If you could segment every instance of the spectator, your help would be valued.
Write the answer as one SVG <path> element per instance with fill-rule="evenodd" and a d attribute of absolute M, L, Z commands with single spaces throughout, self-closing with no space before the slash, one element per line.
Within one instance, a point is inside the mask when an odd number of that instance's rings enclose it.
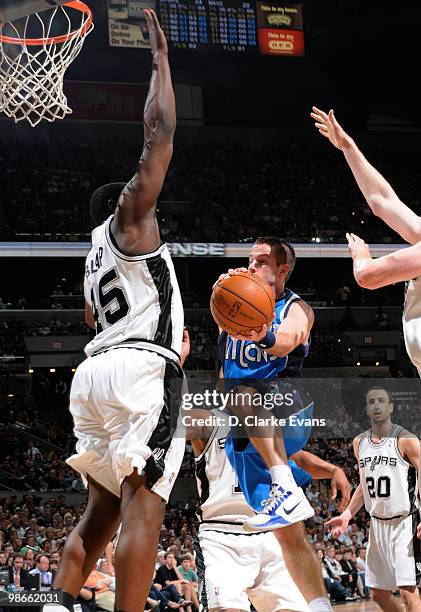
<path fill-rule="evenodd" d="M 337 292 L 338 301 L 340 306 L 346 306 L 349 304 L 350 300 L 351 291 L 349 287 L 345 284 L 339 288 Z"/>
<path fill-rule="evenodd" d="M 185 589 L 183 592 L 183 596 L 187 599 L 191 599 L 198 611 L 200 606 L 197 594 L 198 586 L 198 578 L 196 573 L 191 567 L 193 557 L 189 554 L 185 554 L 181 559 L 181 563 L 177 568 L 182 577 L 187 581 L 190 586 L 188 593 Z"/>
<path fill-rule="evenodd" d="M 28 573 L 32 575 L 40 575 L 41 587 L 47 587 L 47 586 L 51 587 L 52 581 L 52 574 L 49 570 L 49 557 L 43 554 L 39 554 L 36 559 L 36 567 Z"/>
<path fill-rule="evenodd" d="M 26 541 L 25 545 L 23 546 L 19 552 L 25 555 L 28 550 L 31 549 L 36 552 L 38 552 L 41 550 L 37 543 L 36 542 L 35 535 L 32 533 L 27 532 Z"/>
<path fill-rule="evenodd" d="M 7 567 L 7 557 L 5 552 L 0 550 L 0 569 Z"/>
<path fill-rule="evenodd" d="M 180 604 L 181 606 L 186 608 L 187 612 L 191 611 L 192 600 L 186 601 L 182 596 L 183 590 L 192 591 L 188 581 L 184 580 L 182 576 L 178 571 L 174 554 L 167 551 L 164 558 L 166 563 L 156 570 L 155 584 L 159 584 L 170 600 Z"/>
<path fill-rule="evenodd" d="M 326 565 L 323 550 L 319 549 L 317 552 L 317 554 L 321 563 L 322 573 L 326 589 L 331 599 L 332 603 L 338 602 L 351 601 L 355 600 L 343 586 L 340 581 L 336 579 L 331 575 L 329 567 Z"/>
<path fill-rule="evenodd" d="M 357 557 L 356 564 L 359 576 L 362 582 L 364 591 L 364 596 L 369 598 L 369 589 L 366 585 L 366 552 L 367 552 L 365 548 L 359 548 L 357 551 Z"/>
<path fill-rule="evenodd" d="M 23 568 L 24 564 L 24 557 L 20 554 L 15 554 L 13 557 L 13 563 L 9 570 L 9 584 L 13 584 L 17 587 L 26 587 L 28 572 Z"/>

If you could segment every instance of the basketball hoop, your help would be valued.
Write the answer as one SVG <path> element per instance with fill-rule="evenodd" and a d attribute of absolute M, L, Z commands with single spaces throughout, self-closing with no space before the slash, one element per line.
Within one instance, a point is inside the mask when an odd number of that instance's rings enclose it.
<path fill-rule="evenodd" d="M 0 110 L 16 122 L 27 119 L 33 128 L 43 120 L 51 122 L 63 118 L 72 111 L 69 107 L 63 89 L 65 72 L 81 51 L 85 38 L 93 29 L 93 17 L 91 9 L 79 0 L 73 0 L 50 10 L 32 14 L 22 19 L 0 24 Z M 62 21 L 67 32 L 55 35 L 57 28 L 62 26 Z M 79 14 L 78 22 L 75 26 L 75 20 Z"/>

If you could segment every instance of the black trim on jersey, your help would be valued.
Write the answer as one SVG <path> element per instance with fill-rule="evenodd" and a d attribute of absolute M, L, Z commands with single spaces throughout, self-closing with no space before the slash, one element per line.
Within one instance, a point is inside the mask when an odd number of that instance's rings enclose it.
<path fill-rule="evenodd" d="M 286 299 L 286 305 L 284 306 L 284 310 L 281 311 L 282 315 L 282 322 L 287 316 L 291 306 L 294 302 L 301 301 L 301 297 L 296 294 L 292 291 L 288 289 L 286 290 L 290 292 L 290 294 Z"/>
<path fill-rule="evenodd" d="M 209 519 L 204 521 L 200 524 L 220 524 L 225 525 L 242 526 L 242 523 L 240 523 L 233 521 L 228 521 L 212 519 Z"/>
<path fill-rule="evenodd" d="M 173 290 L 169 268 L 165 259 L 160 255 L 146 260 L 146 264 L 151 275 L 159 296 L 159 302 L 160 312 L 157 329 L 155 334 L 154 341 L 166 347 L 171 347 L 172 341 L 172 320 L 171 315 Z"/>
<path fill-rule="evenodd" d="M 204 448 L 200 454 L 199 455 L 199 456 L 194 459 L 196 465 L 200 462 L 206 453 L 209 449 L 214 440 L 219 429 L 219 426 L 215 426 L 212 431 Z"/>
<path fill-rule="evenodd" d="M 389 439 L 395 439 L 395 449 L 400 456 L 400 453 L 397 444 L 397 439 L 399 431 L 394 430 L 400 427 L 396 424 L 392 424 L 392 427 L 388 435 L 383 438 L 380 442 L 374 442 L 372 439 L 372 428 L 367 430 L 368 442 L 373 448 L 377 448 L 385 444 Z"/>
<path fill-rule="evenodd" d="M 221 362 L 222 366 L 224 365 L 225 359 L 226 350 L 227 346 L 228 334 L 227 332 L 223 330 L 219 335 L 218 338 L 218 346 L 219 358 Z"/>
<path fill-rule="evenodd" d="M 203 533 L 214 532 L 224 534 L 226 535 L 243 536 L 258 535 L 266 532 L 256 532 L 234 531 L 228 531 L 224 529 L 212 528 L 201 531 Z M 243 525 L 240 523 L 226 523 L 229 525 L 237 525 L 239 528 Z M 206 525 L 211 521 L 206 521 L 200 524 Z M 225 521 L 219 521 L 220 524 L 225 524 Z"/>
<path fill-rule="evenodd" d="M 105 228 L 105 235 L 108 243 L 113 253 L 118 257 L 123 260 L 127 262 L 132 262 L 141 261 L 152 256 L 160 255 L 160 249 L 166 245 L 166 243 L 161 243 L 154 251 L 142 254 L 134 255 L 129 255 L 123 251 L 118 245 L 114 236 L 111 230 L 111 224 L 114 218 L 113 216 L 112 219 L 108 222 Z"/>
<path fill-rule="evenodd" d="M 373 514 L 371 518 L 382 521 L 388 521 L 401 518 L 404 516 L 402 515 L 395 515 L 391 517 L 379 517 L 374 515 Z"/>
<path fill-rule="evenodd" d="M 193 548 L 195 556 L 195 563 L 197 572 L 198 580 L 198 594 L 202 607 L 202 612 L 208 612 L 208 601 L 206 587 L 205 574 L 206 568 L 202 549 L 201 548 L 199 540 L 196 535 L 193 539 Z"/>
<path fill-rule="evenodd" d="M 151 346 L 150 352 L 154 352 L 166 358 L 158 351 L 154 351 L 152 347 L 155 346 L 159 347 L 163 346 L 153 341 L 141 338 L 130 338 L 110 346 L 104 347 L 101 349 L 99 349 L 92 354 L 93 357 L 101 353 L 117 348 L 134 348 L 138 350 L 150 350 L 145 348 L 129 347 L 124 347 L 124 344 L 131 343 L 140 342 L 150 344 Z M 173 349 L 169 347 L 163 347 L 167 350 L 173 353 L 179 362 L 180 360 L 180 355 Z"/>
<path fill-rule="evenodd" d="M 397 429 L 395 440 L 395 447 L 397 454 L 398 458 L 405 466 L 409 467 L 413 467 L 411 463 L 404 456 L 401 452 L 399 445 L 400 434 L 404 431 L 404 427 L 396 425 Z M 414 437 L 416 440 L 415 436 Z"/>
<path fill-rule="evenodd" d="M 204 453 L 202 453 L 201 457 L 196 461 L 195 466 L 195 474 L 197 478 L 200 482 L 200 492 L 199 506 L 197 510 L 197 515 L 200 520 L 202 519 L 202 512 L 201 507 L 206 501 L 209 497 L 209 481 L 206 472 L 206 459 Z"/>
<path fill-rule="evenodd" d="M 415 467 L 410 464 L 408 471 L 408 494 L 410 503 L 410 507 L 409 514 L 417 513 L 418 508 L 417 507 L 417 489 L 418 491 L 417 482 L 417 471 Z"/>
<path fill-rule="evenodd" d="M 182 397 L 183 374 L 181 369 L 175 362 L 165 359 L 166 363 L 163 388 L 164 390 L 163 406 L 156 426 L 147 444 L 156 455 L 151 455 L 146 462 L 144 472 L 147 477 L 147 486 L 151 489 L 163 475 L 165 470 L 165 459 L 176 429 L 181 405 Z M 178 476 L 175 473 L 174 479 Z"/>
<path fill-rule="evenodd" d="M 419 513 L 417 512 L 412 514 L 412 532 L 413 536 L 412 540 L 413 548 L 414 559 L 415 571 L 415 576 L 416 582 L 414 583 L 418 586 L 421 580 L 421 542 L 417 536 L 417 528 L 419 521 Z"/>

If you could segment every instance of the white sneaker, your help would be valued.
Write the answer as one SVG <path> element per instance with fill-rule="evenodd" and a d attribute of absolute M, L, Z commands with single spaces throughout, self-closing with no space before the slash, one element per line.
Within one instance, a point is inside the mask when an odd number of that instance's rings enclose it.
<path fill-rule="evenodd" d="M 243 525 L 245 530 L 251 532 L 256 532 L 269 531 L 280 528 L 305 520 L 314 516 L 314 511 L 301 489 L 297 488 L 294 492 L 290 491 L 286 491 L 277 485 L 272 485 L 269 498 L 262 503 L 263 508 L 261 512 L 246 520 Z"/>

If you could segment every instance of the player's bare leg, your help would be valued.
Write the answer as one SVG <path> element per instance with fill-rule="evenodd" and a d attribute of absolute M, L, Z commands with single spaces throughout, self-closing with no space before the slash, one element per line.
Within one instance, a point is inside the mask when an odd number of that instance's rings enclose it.
<path fill-rule="evenodd" d="M 326 590 L 324 584 L 319 562 L 314 550 L 305 537 L 304 523 L 296 523 L 285 528 L 272 531 L 281 546 L 286 567 L 289 573 L 304 597 L 309 604 L 315 600 L 327 598 Z M 326 601 L 326 606 L 317 606 L 317 609 L 329 609 L 328 601 Z"/>
<path fill-rule="evenodd" d="M 382 589 L 378 589 L 370 587 L 370 591 L 374 601 L 378 604 L 380 608 L 386 612 L 402 612 L 402 607 L 399 602 L 393 595 L 391 591 Z"/>
<path fill-rule="evenodd" d="M 410 612 L 421 612 L 421 604 L 420 595 L 418 587 L 414 586 L 399 586 L 401 598 L 406 608 Z"/>
<path fill-rule="evenodd" d="M 120 499 L 88 476 L 89 492 L 87 507 L 82 518 L 70 535 L 64 548 L 59 568 L 54 580 L 54 588 L 60 589 L 76 598 L 98 559 L 117 530 L 120 517 Z"/>
<path fill-rule="evenodd" d="M 164 517 L 165 501 L 146 487 L 146 478 L 139 476 L 136 469 L 132 474 L 125 479 L 121 487 L 121 531 L 115 554 L 116 592 L 116 612 L 138 612 L 143 609 L 152 583 L 160 530 Z"/>

